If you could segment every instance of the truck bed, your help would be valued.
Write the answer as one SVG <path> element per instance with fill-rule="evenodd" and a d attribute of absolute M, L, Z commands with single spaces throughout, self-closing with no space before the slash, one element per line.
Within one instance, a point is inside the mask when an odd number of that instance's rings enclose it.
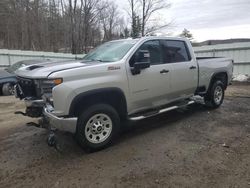
<path fill-rule="evenodd" d="M 227 73 L 228 77 L 228 84 L 231 80 L 230 79 L 232 76 L 233 64 L 233 60 L 228 58 L 220 57 L 196 57 L 197 62 L 199 67 L 199 81 L 198 86 L 201 87 L 206 86 L 204 87 L 208 88 L 210 81 L 213 75 L 214 74 L 218 72 L 223 72 Z"/>

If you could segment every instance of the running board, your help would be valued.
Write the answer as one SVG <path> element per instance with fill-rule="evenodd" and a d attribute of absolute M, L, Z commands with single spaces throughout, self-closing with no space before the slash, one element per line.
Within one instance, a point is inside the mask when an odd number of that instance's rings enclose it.
<path fill-rule="evenodd" d="M 189 101 L 187 104 L 178 106 L 173 106 L 159 110 L 157 113 L 155 113 L 148 115 L 142 115 L 134 117 L 130 117 L 129 120 L 136 121 L 151 117 L 152 117 L 159 114 L 169 111 L 182 107 L 195 103 L 195 101 Z"/>

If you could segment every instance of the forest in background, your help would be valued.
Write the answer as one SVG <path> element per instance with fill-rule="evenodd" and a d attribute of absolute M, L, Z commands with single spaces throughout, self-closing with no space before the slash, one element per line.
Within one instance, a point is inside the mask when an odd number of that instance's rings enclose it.
<path fill-rule="evenodd" d="M 107 0 L 0 0 L 0 48 L 26 50 L 42 51 L 65 52 L 70 52 L 74 54 L 87 52 L 92 48 L 106 41 L 123 38 L 144 36 L 148 33 L 164 27 L 167 27 L 169 23 L 159 25 L 159 23 L 149 24 L 151 18 L 153 14 L 162 9 L 169 8 L 170 4 L 165 0 L 127 0 L 128 7 L 125 18 L 118 6 L 117 1 Z"/>

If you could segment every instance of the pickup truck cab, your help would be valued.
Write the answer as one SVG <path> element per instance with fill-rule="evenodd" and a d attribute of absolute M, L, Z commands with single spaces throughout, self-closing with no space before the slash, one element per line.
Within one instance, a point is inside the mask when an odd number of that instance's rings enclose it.
<path fill-rule="evenodd" d="M 50 123 L 54 127 L 58 129 L 71 132 L 75 134 L 78 141 L 82 147 L 91 150 L 98 150 L 107 146 L 112 142 L 119 132 L 122 121 L 129 120 L 139 120 L 171 110 L 172 110 L 184 105 L 188 105 L 195 102 L 193 98 L 196 95 L 204 97 L 204 103 L 211 108 L 217 108 L 222 104 L 224 96 L 224 91 L 230 83 L 232 78 L 233 62 L 231 59 L 223 58 L 196 58 L 192 49 L 191 43 L 186 39 L 182 38 L 162 37 L 145 37 L 138 39 L 128 39 L 111 41 L 103 44 L 85 56 L 83 60 L 71 62 L 59 61 L 61 62 L 47 63 L 24 67 L 17 71 L 18 83 L 15 87 L 16 96 L 24 100 L 26 104 L 27 108 L 26 114 L 30 116 L 35 117 L 43 115 Z"/>

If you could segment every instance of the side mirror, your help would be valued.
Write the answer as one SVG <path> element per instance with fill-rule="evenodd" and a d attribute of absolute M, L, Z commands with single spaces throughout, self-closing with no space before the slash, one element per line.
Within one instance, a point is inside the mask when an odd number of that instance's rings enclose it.
<path fill-rule="evenodd" d="M 142 69 L 145 69 L 150 67 L 150 54 L 148 50 L 139 50 L 135 55 L 133 68 L 131 70 L 133 75 L 138 74 L 139 74 Z"/>

